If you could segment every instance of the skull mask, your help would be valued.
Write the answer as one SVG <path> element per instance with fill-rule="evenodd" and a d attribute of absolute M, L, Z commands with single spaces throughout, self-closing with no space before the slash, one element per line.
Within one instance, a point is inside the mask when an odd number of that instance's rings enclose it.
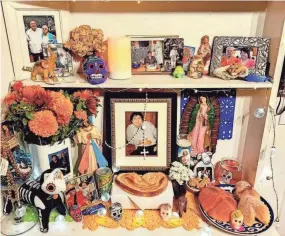
<path fill-rule="evenodd" d="M 82 219 L 82 214 L 79 206 L 77 205 L 73 205 L 69 208 L 69 212 L 70 216 L 75 220 L 73 221 L 80 222 Z"/>
<path fill-rule="evenodd" d="M 230 171 L 224 170 L 222 174 L 222 179 L 223 183 L 228 184 L 229 184 L 232 178 L 232 173 Z"/>
<path fill-rule="evenodd" d="M 120 203 L 116 202 L 117 203 L 113 203 L 110 208 L 110 214 L 113 219 L 117 221 L 121 219 L 122 215 L 122 207 Z"/>
<path fill-rule="evenodd" d="M 101 59 L 95 56 L 90 56 L 84 61 L 83 66 L 83 71 L 87 76 L 87 81 L 92 84 L 100 84 L 105 82 L 107 78 L 107 69 L 104 60 Z"/>
<path fill-rule="evenodd" d="M 169 221 L 171 219 L 172 213 L 172 209 L 170 204 L 163 204 L 161 205 L 160 206 L 160 215 L 163 221 Z"/>

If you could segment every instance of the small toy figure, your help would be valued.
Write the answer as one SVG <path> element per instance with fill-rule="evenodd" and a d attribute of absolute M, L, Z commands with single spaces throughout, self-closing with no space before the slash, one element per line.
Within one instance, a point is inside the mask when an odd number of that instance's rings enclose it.
<path fill-rule="evenodd" d="M 86 78 L 89 83 L 94 84 L 100 84 L 105 82 L 107 78 L 107 68 L 105 62 L 101 58 L 94 56 L 90 56 L 84 61 L 83 66 L 83 71 L 87 78 Z"/>
<path fill-rule="evenodd" d="M 178 199 L 178 204 L 179 216 L 182 217 L 183 213 L 185 213 L 187 209 L 187 198 L 184 196 L 180 196 Z"/>
<path fill-rule="evenodd" d="M 204 66 L 203 59 L 200 55 L 195 55 L 193 58 L 192 62 L 190 64 L 188 75 L 190 77 L 195 79 L 199 79 L 203 77 L 204 70 Z"/>
<path fill-rule="evenodd" d="M 57 169 L 49 169 L 42 173 L 41 177 L 39 182 L 32 180 L 30 180 L 21 186 L 18 191 L 19 195 L 19 199 L 25 203 L 34 205 L 37 209 L 39 217 L 40 227 L 40 231 L 44 233 L 48 232 L 49 228 L 49 217 L 51 212 L 55 207 L 60 215 L 66 215 L 66 210 L 64 204 L 63 205 L 64 200 L 63 193 L 66 189 L 66 185 L 61 171 L 58 167 Z M 12 202 L 8 197 L 4 206 L 4 212 L 6 215 L 11 213 L 12 207 Z"/>
<path fill-rule="evenodd" d="M 184 70 L 182 66 L 176 66 L 176 67 L 173 73 L 174 78 L 183 78 L 185 74 Z"/>
<path fill-rule="evenodd" d="M 122 215 L 122 205 L 120 203 L 116 202 L 117 203 L 113 203 L 110 208 L 110 214 L 113 219 L 117 221 L 121 219 Z"/>
<path fill-rule="evenodd" d="M 202 57 L 204 68 L 203 67 L 204 74 L 208 74 L 208 69 L 210 64 L 211 52 L 211 47 L 209 43 L 209 37 L 208 35 L 204 35 L 201 39 L 201 43 L 197 53 L 197 55 L 200 55 Z"/>
<path fill-rule="evenodd" d="M 34 65 L 32 70 L 31 77 L 32 80 L 35 81 L 37 80 L 37 75 L 41 75 L 43 79 L 44 82 L 47 83 L 49 82 L 49 79 L 53 80 L 54 82 L 58 82 L 58 80 L 56 77 L 54 70 L 56 66 L 56 60 L 57 56 L 53 51 L 49 45 L 48 50 L 49 54 L 50 52 L 50 56 L 45 59 L 37 61 Z"/>
<path fill-rule="evenodd" d="M 170 204 L 163 204 L 159 206 L 160 210 L 160 215 L 162 219 L 162 220 L 166 222 L 170 220 L 172 216 L 172 208 Z"/>
<path fill-rule="evenodd" d="M 231 227 L 234 229 L 238 231 L 243 231 L 246 229 L 242 226 L 243 222 L 243 217 L 244 219 L 242 212 L 240 210 L 236 210 L 231 213 Z"/>

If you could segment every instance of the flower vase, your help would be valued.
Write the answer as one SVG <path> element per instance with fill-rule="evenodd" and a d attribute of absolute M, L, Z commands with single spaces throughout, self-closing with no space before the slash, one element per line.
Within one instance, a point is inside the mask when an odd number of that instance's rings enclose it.
<path fill-rule="evenodd" d="M 39 177 L 41 173 L 48 169 L 61 168 L 65 179 L 73 178 L 73 171 L 71 157 L 71 140 L 68 138 L 62 141 L 54 143 L 53 145 L 46 145 L 28 144 L 29 150 L 33 157 L 34 161 L 34 165 L 32 177 L 35 179 Z"/>
<path fill-rule="evenodd" d="M 180 185 L 176 180 L 172 180 L 173 189 L 175 198 L 179 198 L 180 196 L 184 196 L 186 192 L 186 188 L 184 184 Z"/>

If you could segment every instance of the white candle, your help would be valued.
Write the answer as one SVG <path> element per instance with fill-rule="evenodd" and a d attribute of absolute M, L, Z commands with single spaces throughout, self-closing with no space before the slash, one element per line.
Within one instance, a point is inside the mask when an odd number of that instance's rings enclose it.
<path fill-rule="evenodd" d="M 128 37 L 110 37 L 112 38 L 108 38 L 108 63 L 109 77 L 112 79 L 127 79 L 131 78 L 131 45 L 130 38 Z"/>

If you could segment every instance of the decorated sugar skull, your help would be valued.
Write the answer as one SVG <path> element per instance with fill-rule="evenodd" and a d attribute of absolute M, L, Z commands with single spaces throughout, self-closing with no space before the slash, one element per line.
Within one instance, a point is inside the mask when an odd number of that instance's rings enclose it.
<path fill-rule="evenodd" d="M 117 203 L 113 203 L 110 208 L 110 214 L 113 219 L 117 221 L 121 219 L 122 215 L 122 205 L 120 203 L 116 202 Z"/>
<path fill-rule="evenodd" d="M 243 225 L 242 227 L 244 217 L 243 216 L 242 212 L 240 210 L 236 210 L 231 213 L 231 227 L 236 230 L 239 231 L 243 231 L 244 229 Z"/>
<path fill-rule="evenodd" d="M 232 173 L 230 171 L 226 170 L 224 170 L 222 174 L 222 179 L 223 183 L 229 184 L 232 178 Z"/>
<path fill-rule="evenodd" d="M 90 56 L 84 61 L 83 66 L 83 71 L 84 73 L 87 77 L 87 81 L 92 84 L 100 84 L 105 82 L 107 78 L 107 68 L 104 61 L 100 58 L 95 56 Z"/>
<path fill-rule="evenodd" d="M 172 213 L 172 208 L 170 204 L 163 204 L 161 205 L 160 206 L 160 215 L 163 221 L 169 221 L 171 219 Z"/>
<path fill-rule="evenodd" d="M 72 205 L 69 209 L 69 213 L 72 218 L 75 220 L 73 221 L 80 222 L 82 219 L 82 215 L 80 207 L 77 205 Z"/>

